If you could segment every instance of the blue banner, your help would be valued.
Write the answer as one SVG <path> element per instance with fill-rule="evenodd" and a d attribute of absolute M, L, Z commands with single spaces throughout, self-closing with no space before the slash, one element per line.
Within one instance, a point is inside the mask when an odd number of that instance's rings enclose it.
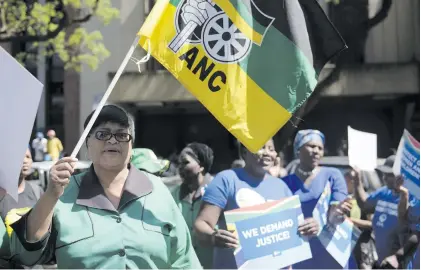
<path fill-rule="evenodd" d="M 269 214 L 262 217 L 258 217 L 237 222 L 236 225 L 238 231 L 239 239 L 244 250 L 244 259 L 249 260 L 265 256 L 271 254 L 278 256 L 285 250 L 299 246 L 302 242 L 301 238 L 297 235 L 298 228 L 297 213 L 296 209 L 290 209 L 277 213 Z"/>
<path fill-rule="evenodd" d="M 396 160 L 394 166 L 394 170 L 395 174 L 401 174 L 404 179 L 404 186 L 408 189 L 410 193 L 418 199 L 420 199 L 420 155 L 419 142 L 406 130 L 405 130 L 400 142 L 396 157 Z"/>

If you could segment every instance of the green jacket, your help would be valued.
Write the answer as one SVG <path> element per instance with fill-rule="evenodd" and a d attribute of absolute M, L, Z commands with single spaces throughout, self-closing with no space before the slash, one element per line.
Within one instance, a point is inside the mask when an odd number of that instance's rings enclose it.
<path fill-rule="evenodd" d="M 158 177 L 142 172 L 131 165 L 130 173 L 126 181 L 118 210 L 113 206 L 106 196 L 102 187 L 92 167 L 88 172 L 72 176 L 71 181 L 55 207 L 51 231 L 40 242 L 32 243 L 25 240 L 27 215 L 12 225 L 14 231 L 11 240 L 11 252 L 20 263 L 27 265 L 41 264 L 46 262 L 55 254 L 58 268 L 82 268 L 147 269 L 166 268 L 181 269 L 200 268 L 200 264 L 192 246 L 189 231 L 183 218 L 168 190 Z"/>
<path fill-rule="evenodd" d="M 4 269 L 9 268 L 11 267 L 8 261 L 9 256 L 10 258 L 10 253 L 9 238 L 6 231 L 6 227 L 1 218 L 0 219 L 0 265 L 0 269 Z"/>
<path fill-rule="evenodd" d="M 187 186 L 183 184 L 178 186 L 171 192 L 175 201 L 183 216 L 191 233 L 193 246 L 195 250 L 201 264 L 203 268 L 208 269 L 212 269 L 213 261 L 213 247 L 204 247 L 200 245 L 198 240 L 195 235 L 193 230 L 195 221 L 199 212 L 202 200 L 201 199 L 207 184 L 211 181 L 211 176 L 206 174 L 204 185 L 198 189 L 200 190 L 195 194 L 202 194 L 193 199 L 191 196 Z"/>

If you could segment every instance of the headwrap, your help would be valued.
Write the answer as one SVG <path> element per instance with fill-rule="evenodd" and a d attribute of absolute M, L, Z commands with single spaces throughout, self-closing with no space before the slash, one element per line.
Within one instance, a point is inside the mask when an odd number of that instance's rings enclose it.
<path fill-rule="evenodd" d="M 324 146 L 325 142 L 325 138 L 324 134 L 317 130 L 309 129 L 305 130 L 300 130 L 296 135 L 294 142 L 294 153 L 297 154 L 300 148 L 307 143 L 311 141 L 320 141 Z"/>
<path fill-rule="evenodd" d="M 213 163 L 214 155 L 213 156 L 213 151 L 210 147 L 205 144 L 195 142 L 187 145 L 183 152 L 187 154 L 197 161 L 198 162 L 200 166 L 204 168 L 204 173 L 208 173 L 210 170 Z"/>

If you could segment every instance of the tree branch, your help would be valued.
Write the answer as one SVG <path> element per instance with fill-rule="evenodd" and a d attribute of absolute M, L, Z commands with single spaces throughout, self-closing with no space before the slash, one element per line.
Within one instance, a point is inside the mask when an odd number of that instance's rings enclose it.
<path fill-rule="evenodd" d="M 66 28 L 73 24 L 78 24 L 86 22 L 90 20 L 97 10 L 99 5 L 100 0 L 96 0 L 95 4 L 89 14 L 82 18 L 72 19 L 70 17 L 64 6 L 63 1 L 61 0 L 57 6 L 59 10 L 63 13 L 63 16 L 58 23 L 57 27 L 54 31 L 50 31 L 44 35 L 19 35 L 19 33 L 14 33 L 12 30 L 12 33 L 8 35 L 4 34 L 4 35 L 0 34 L 0 42 L 9 42 L 13 41 L 20 42 L 42 42 L 47 41 L 54 38 L 61 32 Z"/>
<path fill-rule="evenodd" d="M 382 5 L 380 9 L 375 16 L 367 21 L 367 26 L 368 30 L 369 30 L 381 22 L 386 18 L 387 18 L 389 12 L 392 5 L 392 0 L 383 0 L 382 3 Z"/>
<path fill-rule="evenodd" d="M 93 14 L 95 14 L 96 11 L 98 7 L 99 1 L 100 0 L 96 0 L 94 7 L 92 8 L 92 12 L 89 13 L 89 14 L 82 18 L 77 19 L 73 19 L 72 21 L 72 25 L 74 23 L 82 23 L 86 22 L 90 20 Z"/>
<path fill-rule="evenodd" d="M 56 37 L 56 36 L 68 26 L 68 17 L 67 13 L 64 9 L 63 12 L 63 16 L 58 23 L 58 24 L 57 28 L 53 31 L 49 31 L 47 34 L 43 35 L 16 35 L 1 37 L 1 34 L 0 37 L 0 42 L 9 42 L 13 41 L 20 42 L 41 42 L 49 40 Z"/>

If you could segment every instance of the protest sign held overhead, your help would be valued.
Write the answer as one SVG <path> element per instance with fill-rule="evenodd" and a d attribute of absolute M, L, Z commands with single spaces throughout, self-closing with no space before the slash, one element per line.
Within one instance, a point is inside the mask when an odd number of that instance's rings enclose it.
<path fill-rule="evenodd" d="M 344 42 L 315 0 L 287 1 L 270 0 L 266 1 L 218 0 L 213 1 L 197 0 L 158 0 L 139 32 L 140 38 L 139 44 L 150 53 L 184 85 L 221 123 L 251 151 L 256 152 L 289 120 L 291 116 L 306 100 L 311 94 L 316 85 L 321 70 L 328 60 L 346 47 Z"/>
<path fill-rule="evenodd" d="M 396 175 L 402 175 L 404 179 L 404 185 L 409 191 L 413 195 L 418 199 L 420 199 L 420 145 L 418 141 L 406 130 L 404 130 L 404 133 L 400 141 L 399 147 L 397 151 L 396 157 L 393 169 Z"/>
<path fill-rule="evenodd" d="M 0 133 L 2 137 L 0 141 L 0 149 L 2 149 L 2 155 L 0 155 L 0 187 L 7 191 L 17 202 L 18 198 L 18 182 L 22 165 L 28 145 L 36 116 L 38 107 L 44 86 L 29 72 L 10 55 L 4 49 L 0 47 L 0 82 L 1 80 L 0 93 L 3 98 L 0 99 L 0 112 L 1 118 Z"/>
<path fill-rule="evenodd" d="M 364 132 L 354 129 L 348 126 L 348 148 L 349 166 L 355 167 L 364 171 L 373 171 L 377 166 L 377 135 L 372 133 Z"/>
<path fill-rule="evenodd" d="M 282 200 L 264 203 L 260 205 L 242 208 L 225 212 L 225 218 L 228 230 L 235 231 L 240 242 L 240 247 L 235 250 L 234 254 L 238 269 L 250 269 L 254 268 L 269 269 L 279 269 L 307 259 L 311 258 L 311 252 L 310 247 L 307 241 L 299 236 L 298 231 L 298 224 L 304 220 L 298 195 Z"/>

